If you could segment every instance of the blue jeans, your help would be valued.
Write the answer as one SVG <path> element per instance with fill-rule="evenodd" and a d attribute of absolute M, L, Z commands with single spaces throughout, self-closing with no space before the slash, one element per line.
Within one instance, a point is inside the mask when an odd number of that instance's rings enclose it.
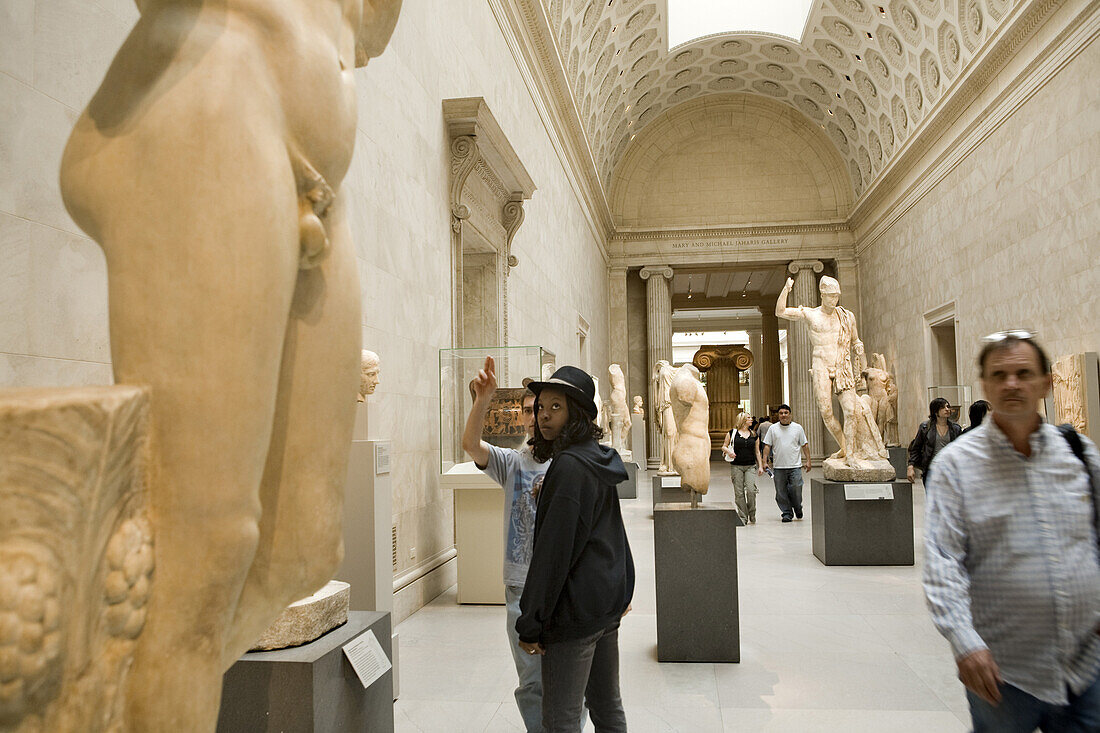
<path fill-rule="evenodd" d="M 520 648 L 515 624 L 520 615 L 519 606 L 523 588 L 515 586 L 505 586 L 507 629 L 510 649 L 515 662 L 519 684 L 514 693 L 518 708 L 528 733 L 539 733 L 542 729 L 542 697 L 543 693 L 541 665 L 541 657 L 537 655 L 529 655 Z"/>
<path fill-rule="evenodd" d="M 546 645 L 546 653 L 542 658 L 544 687 L 543 704 L 543 733 L 574 733 L 583 726 L 585 702 L 596 731 L 600 733 L 626 733 L 627 726 L 619 689 L 618 621 L 610 628 L 585 638 L 550 643 Z"/>
<path fill-rule="evenodd" d="M 1044 702 L 1017 688 L 1007 684 L 1001 685 L 1002 702 L 995 707 L 968 691 L 966 692 L 975 733 L 1030 733 L 1037 728 L 1045 733 L 1084 733 L 1100 731 L 1100 677 L 1079 695 L 1069 694 L 1069 704 L 1063 706 Z"/>
<path fill-rule="evenodd" d="M 793 510 L 793 516 L 799 518 L 803 516 L 802 494 L 803 484 L 802 468 L 798 467 L 786 469 L 774 468 L 774 482 L 776 494 L 776 501 L 783 518 L 791 519 Z"/>

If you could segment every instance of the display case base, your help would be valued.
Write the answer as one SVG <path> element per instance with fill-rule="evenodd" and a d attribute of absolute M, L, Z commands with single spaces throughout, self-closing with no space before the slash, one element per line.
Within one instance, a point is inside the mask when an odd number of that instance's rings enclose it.
<path fill-rule="evenodd" d="M 892 446 L 887 448 L 888 456 L 888 460 L 895 469 L 897 480 L 904 480 L 906 477 L 907 469 L 908 449 L 904 446 Z"/>
<path fill-rule="evenodd" d="M 343 646 L 372 630 L 386 656 L 391 659 L 391 616 L 387 613 L 351 611 L 348 622 L 306 645 L 274 651 L 246 653 L 225 673 L 217 729 L 219 733 L 294 731 L 305 733 L 343 733 L 349 731 L 385 732 L 394 730 L 393 667 L 365 689 L 343 651 Z"/>
<path fill-rule="evenodd" d="M 842 483 L 811 479 L 812 551 L 824 565 L 914 565 L 914 539 L 912 485 L 905 481 L 885 482 L 878 484 Z M 891 493 L 893 498 L 855 498 L 875 493 Z"/>
<path fill-rule="evenodd" d="M 682 503 L 658 505 L 654 511 L 654 541 L 657 637 L 657 654 L 659 662 L 740 662 L 740 654 L 736 528 L 743 525 L 732 502 L 716 502 L 694 508 Z"/>

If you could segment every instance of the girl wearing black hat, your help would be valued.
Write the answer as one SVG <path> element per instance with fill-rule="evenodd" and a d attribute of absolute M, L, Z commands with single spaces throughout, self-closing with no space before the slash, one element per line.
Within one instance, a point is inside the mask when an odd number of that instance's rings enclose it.
<path fill-rule="evenodd" d="M 619 689 L 618 622 L 628 609 L 634 586 L 634 566 L 622 519 L 616 486 L 628 477 L 617 451 L 597 443 L 602 431 L 595 423 L 594 383 L 586 372 L 568 365 L 557 370 L 549 380 L 528 385 L 537 396 L 535 432 L 531 444 L 537 460 L 553 459 L 546 473 L 538 499 L 533 553 L 516 625 L 521 646 L 527 653 L 542 655 L 542 723 L 545 733 L 574 733 L 582 727 L 585 703 L 598 733 L 627 731 Z"/>

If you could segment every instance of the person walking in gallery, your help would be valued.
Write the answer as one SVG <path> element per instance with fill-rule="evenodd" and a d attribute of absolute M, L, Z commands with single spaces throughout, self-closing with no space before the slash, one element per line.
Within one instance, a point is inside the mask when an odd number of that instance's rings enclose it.
<path fill-rule="evenodd" d="M 776 410 L 770 410 L 769 415 L 761 417 L 756 432 L 761 453 L 763 454 L 764 448 L 764 439 L 770 427 L 778 421 L 776 414 Z M 769 463 L 765 459 L 764 466 L 764 470 L 769 476 L 773 475 L 772 469 Z"/>
<path fill-rule="evenodd" d="M 722 449 L 726 461 L 731 463 L 731 474 L 737 511 L 744 524 L 756 524 L 756 475 L 763 473 L 763 463 L 757 438 L 750 429 L 750 416 L 742 411 L 737 417 L 735 428 L 727 433 Z"/>
<path fill-rule="evenodd" d="M 807 439 L 803 427 L 798 423 L 793 421 L 789 405 L 783 404 L 777 408 L 778 423 L 772 425 L 768 430 L 764 440 L 765 446 L 762 462 L 766 466 L 770 457 L 774 462 L 774 479 L 776 501 L 781 513 L 781 522 L 791 522 L 793 518 L 801 520 L 803 516 L 802 494 L 803 482 L 802 470 L 810 471 L 811 463 Z"/>
<path fill-rule="evenodd" d="M 927 485 L 928 474 L 933 458 L 948 444 L 956 439 L 962 432 L 961 426 L 950 419 L 950 404 L 945 398 L 939 397 L 931 401 L 929 408 L 929 418 L 921 423 L 915 436 L 908 446 L 908 454 L 906 479 L 912 484 L 915 480 L 915 470 L 919 468 Z"/>
<path fill-rule="evenodd" d="M 464 451 L 474 460 L 475 465 L 504 488 L 505 505 L 504 548 L 504 574 L 507 634 L 518 677 L 518 685 L 514 694 L 527 733 L 538 733 L 541 729 L 542 681 L 540 660 L 524 652 L 520 647 L 515 625 L 533 548 L 536 505 L 534 490 L 545 474 L 549 462 L 537 460 L 527 442 L 518 450 L 495 446 L 481 440 L 491 399 L 497 387 L 494 359 L 487 356 L 484 365 L 472 383 L 474 401 L 465 426 L 462 441 Z M 522 401 L 522 418 L 527 438 L 533 437 L 535 394 L 528 390 Z"/>
<path fill-rule="evenodd" d="M 576 367 L 564 366 L 555 371 L 549 380 L 528 385 L 537 396 L 533 453 L 538 460 L 552 459 L 539 492 L 533 552 L 516 625 L 521 647 L 529 654 L 542 656 L 543 701 L 542 724 L 545 733 L 573 733 L 579 729 L 585 702 L 597 732 L 622 733 L 628 729 L 619 690 L 618 628 L 634 592 L 635 570 L 615 487 L 628 477 L 617 451 L 598 442 L 601 432 L 596 424 L 595 389 L 591 376 Z"/>
<path fill-rule="evenodd" d="M 930 475 L 926 511 L 924 590 L 935 626 L 951 645 L 968 700 L 975 732 L 1028 733 L 1038 727 L 1043 731 L 1100 731 L 1100 566 L 1097 549 L 1097 502 L 1100 495 L 1100 454 L 1093 443 L 1067 426 L 1056 427 L 1041 420 L 1037 407 L 1051 388 L 1050 360 L 1028 331 L 1009 331 L 988 336 L 979 356 L 981 386 L 992 407 L 992 415 L 966 437 L 943 448 Z"/>
<path fill-rule="evenodd" d="M 959 435 L 964 435 L 978 427 L 983 421 L 990 409 L 990 403 L 985 400 L 978 400 L 970 406 L 968 413 L 969 419 L 969 426 Z"/>

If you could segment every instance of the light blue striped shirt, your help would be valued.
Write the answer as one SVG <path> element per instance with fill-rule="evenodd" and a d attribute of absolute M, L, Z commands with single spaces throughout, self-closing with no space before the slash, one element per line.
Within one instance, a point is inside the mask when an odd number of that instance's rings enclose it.
<path fill-rule="evenodd" d="M 991 419 L 945 447 L 935 458 L 926 491 L 924 592 L 935 624 L 951 645 L 957 659 L 982 648 L 989 648 L 1005 682 L 1051 704 L 1068 704 L 1067 688 L 1078 695 L 1095 679 L 1100 670 L 1100 564 L 1093 521 L 1093 497 L 1100 494 L 1100 480 L 1091 486 L 1085 469 L 1056 427 L 1045 423 L 1030 436 L 1031 458 L 1023 457 Z M 1100 478 L 1100 454 L 1092 442 L 1081 436 L 1094 477 Z"/>

